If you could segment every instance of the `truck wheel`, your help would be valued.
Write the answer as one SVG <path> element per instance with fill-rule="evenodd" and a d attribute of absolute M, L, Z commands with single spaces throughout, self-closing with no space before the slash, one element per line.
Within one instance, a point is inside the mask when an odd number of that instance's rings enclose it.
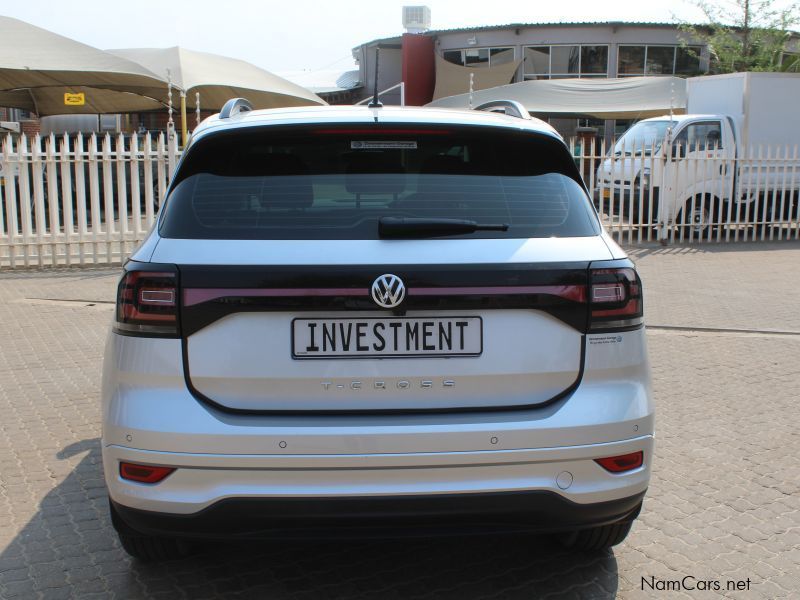
<path fill-rule="evenodd" d="M 620 543 L 626 538 L 632 527 L 633 521 L 618 523 L 570 532 L 562 535 L 557 540 L 567 549 L 583 551 L 601 551 L 607 549 Z"/>
<path fill-rule="evenodd" d="M 690 236 L 694 239 L 698 239 L 707 238 L 713 229 L 711 222 L 716 216 L 716 202 L 709 198 L 698 197 L 694 199 L 694 209 L 692 206 L 692 199 L 687 200 L 683 208 L 678 214 L 677 223 L 679 227 L 683 229 L 684 239 Z"/>

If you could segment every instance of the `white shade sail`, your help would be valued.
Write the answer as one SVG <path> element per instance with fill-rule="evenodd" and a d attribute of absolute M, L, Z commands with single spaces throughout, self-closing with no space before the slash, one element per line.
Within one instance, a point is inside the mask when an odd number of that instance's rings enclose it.
<path fill-rule="evenodd" d="M 531 113 L 542 115 L 590 117 L 601 119 L 641 119 L 669 113 L 671 107 L 675 114 L 686 113 L 687 97 L 687 80 L 676 77 L 630 77 L 617 78 L 537 80 L 499 86 L 478 91 L 473 94 L 473 106 L 495 100 L 517 100 Z M 461 108 L 469 108 L 469 93 L 434 100 L 427 106 Z"/>
<path fill-rule="evenodd" d="M 13 18 L 0 16 L 0 105 L 31 110 L 41 116 L 56 114 L 73 114 L 107 112 L 130 112 L 158 108 L 160 103 L 152 99 L 164 94 L 166 82 L 141 65 Z M 84 94 L 84 104 L 66 104 L 64 93 L 80 93 Z"/>
<path fill-rule="evenodd" d="M 195 108 L 195 93 L 200 92 L 200 105 L 202 109 L 218 110 L 232 97 L 246 97 L 256 109 L 327 104 L 324 100 L 305 88 L 244 61 L 218 55 L 173 47 L 166 48 L 114 49 L 107 52 L 136 63 L 166 79 L 168 70 L 173 85 L 185 93 L 188 107 Z M 161 101 L 167 99 L 162 94 Z"/>
<path fill-rule="evenodd" d="M 491 67 L 467 67 L 451 63 L 436 54 L 436 79 L 433 100 L 468 92 L 470 85 L 470 75 L 472 75 L 473 90 L 481 90 L 503 85 L 511 81 L 521 61 L 517 60 Z"/>

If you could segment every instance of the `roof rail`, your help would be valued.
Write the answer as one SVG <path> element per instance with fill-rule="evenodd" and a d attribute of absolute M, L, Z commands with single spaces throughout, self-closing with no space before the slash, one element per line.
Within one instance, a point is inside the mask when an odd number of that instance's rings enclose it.
<path fill-rule="evenodd" d="M 253 110 L 252 104 L 246 98 L 232 98 L 225 103 L 220 112 L 219 117 L 221 119 L 225 119 L 233 117 L 245 112 L 249 112 Z"/>
<path fill-rule="evenodd" d="M 513 100 L 494 100 L 481 104 L 474 109 L 491 112 L 501 112 L 507 115 L 530 120 L 531 116 L 525 107 L 520 102 Z"/>

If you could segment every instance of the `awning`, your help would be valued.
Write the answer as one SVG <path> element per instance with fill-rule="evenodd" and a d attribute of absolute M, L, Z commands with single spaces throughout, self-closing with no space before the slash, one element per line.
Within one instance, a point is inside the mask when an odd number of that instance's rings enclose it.
<path fill-rule="evenodd" d="M 514 61 L 493 67 L 465 67 L 451 63 L 436 54 L 436 80 L 433 98 L 435 103 L 438 99 L 464 93 L 468 94 L 470 86 L 470 75 L 473 75 L 473 90 L 482 90 L 504 85 L 511 81 L 521 61 Z M 466 102 L 463 107 L 468 107 Z"/>
<path fill-rule="evenodd" d="M 519 101 L 529 112 L 538 115 L 588 117 L 602 119 L 642 119 L 669 113 L 671 106 L 674 114 L 685 114 L 687 102 L 687 84 L 685 79 L 676 77 L 632 77 L 628 78 L 592 78 L 525 81 L 476 91 L 473 95 L 473 106 L 486 102 L 503 99 Z M 427 106 L 459 108 L 469 108 L 469 93 L 456 95 L 435 100 Z"/>
<path fill-rule="evenodd" d="M 160 77 L 138 64 L 13 18 L 0 16 L 0 105 L 31 110 L 39 115 L 111 112 L 130 112 L 157 108 L 161 105 L 154 99 L 164 94 L 166 83 Z"/>
<path fill-rule="evenodd" d="M 83 86 L 72 86 L 57 85 L 6 91 L 0 91 L 0 106 L 18 108 L 29 111 L 41 116 L 68 114 L 103 114 L 150 111 L 164 109 L 164 104 L 154 99 L 133 93 Z"/>
<path fill-rule="evenodd" d="M 296 106 L 325 105 L 325 101 L 307 89 L 245 61 L 228 57 L 176 47 L 164 48 L 113 49 L 107 51 L 113 55 L 133 62 L 166 79 L 168 69 L 173 86 L 186 93 L 186 105 L 191 109 L 195 109 L 195 92 L 199 92 L 201 109 L 220 110 L 227 100 L 236 97 L 246 97 L 256 109 Z M 179 100 L 177 91 L 172 99 L 176 106 Z M 164 86 L 160 100 L 165 101 L 166 86 Z"/>

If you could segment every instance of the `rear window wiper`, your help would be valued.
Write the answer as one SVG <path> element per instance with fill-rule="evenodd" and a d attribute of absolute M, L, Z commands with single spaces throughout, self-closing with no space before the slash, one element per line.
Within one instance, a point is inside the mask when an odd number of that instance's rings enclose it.
<path fill-rule="evenodd" d="M 483 224 L 470 220 L 443 218 L 413 218 L 391 217 L 380 217 L 378 230 L 380 237 L 421 237 L 466 234 L 478 231 L 506 231 L 510 228 L 508 224 Z"/>

